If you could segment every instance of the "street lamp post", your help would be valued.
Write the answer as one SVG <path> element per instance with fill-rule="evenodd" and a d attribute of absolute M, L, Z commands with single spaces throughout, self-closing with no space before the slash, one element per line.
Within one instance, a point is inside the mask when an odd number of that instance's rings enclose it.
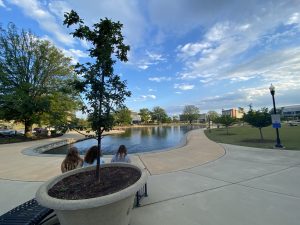
<path fill-rule="evenodd" d="M 275 98 L 274 96 L 275 94 L 275 88 L 271 83 L 271 86 L 269 87 L 271 95 L 272 95 L 273 104 L 274 114 L 276 114 Z M 276 130 L 276 143 L 275 147 L 279 148 L 283 148 L 283 145 L 282 147 L 279 135 L 279 131 L 277 127 Z"/>

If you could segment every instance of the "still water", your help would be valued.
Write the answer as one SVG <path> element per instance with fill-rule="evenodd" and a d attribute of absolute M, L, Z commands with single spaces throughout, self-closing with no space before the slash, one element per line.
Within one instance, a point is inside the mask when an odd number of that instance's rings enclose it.
<path fill-rule="evenodd" d="M 129 128 L 125 130 L 125 132 L 121 134 L 109 135 L 103 137 L 102 142 L 102 150 L 104 155 L 110 155 L 115 154 L 119 146 L 123 144 L 127 147 L 128 153 L 150 152 L 150 151 L 166 149 L 177 146 L 183 143 L 186 133 L 191 130 L 201 128 L 198 126 L 157 126 L 155 127 Z M 97 139 L 89 139 L 84 141 L 78 142 L 71 145 L 67 145 L 44 152 L 46 154 L 66 154 L 67 150 L 70 146 L 74 146 L 78 148 L 81 154 L 85 154 L 88 148 L 94 145 L 97 145 Z"/>

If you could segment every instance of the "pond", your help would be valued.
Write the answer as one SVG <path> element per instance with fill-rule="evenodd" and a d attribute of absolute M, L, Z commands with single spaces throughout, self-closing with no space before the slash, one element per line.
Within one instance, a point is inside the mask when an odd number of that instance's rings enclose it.
<path fill-rule="evenodd" d="M 201 128 L 200 126 L 181 126 L 166 126 L 144 127 L 135 127 L 126 129 L 124 133 L 120 134 L 110 135 L 104 136 L 102 140 L 102 150 L 104 155 L 111 155 L 115 154 L 119 146 L 123 144 L 127 147 L 128 153 L 132 153 L 147 152 L 158 150 L 167 149 L 183 144 L 185 139 L 185 135 L 188 131 Z M 64 146 L 57 148 L 44 152 L 46 154 L 66 154 L 68 147 L 74 146 L 78 148 L 81 154 L 85 154 L 88 148 L 94 145 L 97 145 L 97 139 L 89 139 L 83 141 L 77 142 L 73 144 Z"/>

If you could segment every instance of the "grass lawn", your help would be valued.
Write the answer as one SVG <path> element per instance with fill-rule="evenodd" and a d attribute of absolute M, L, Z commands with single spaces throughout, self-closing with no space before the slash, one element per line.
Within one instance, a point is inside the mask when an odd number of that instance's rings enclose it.
<path fill-rule="evenodd" d="M 268 127 L 262 128 L 263 138 L 264 136 L 264 141 L 260 141 L 260 136 L 259 129 L 246 125 L 242 126 L 229 127 L 229 135 L 227 135 L 226 128 L 221 128 L 211 129 L 211 132 L 205 129 L 205 133 L 208 138 L 216 142 L 245 146 L 263 148 L 273 148 L 276 142 L 276 130 L 270 126 Z M 291 150 L 300 150 L 300 126 L 290 126 L 283 124 L 279 131 L 281 143 L 286 149 Z"/>

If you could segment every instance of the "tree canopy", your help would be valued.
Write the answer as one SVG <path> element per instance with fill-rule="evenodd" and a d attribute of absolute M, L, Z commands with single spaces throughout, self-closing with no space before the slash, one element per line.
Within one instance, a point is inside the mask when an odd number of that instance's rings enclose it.
<path fill-rule="evenodd" d="M 154 120 L 158 121 L 158 123 L 166 122 L 168 118 L 168 116 L 165 110 L 162 108 L 158 106 L 154 107 L 151 113 L 153 122 Z"/>
<path fill-rule="evenodd" d="M 207 117 L 208 116 L 210 120 L 214 120 L 215 118 L 219 117 L 219 114 L 215 111 L 208 111 L 207 113 Z"/>
<path fill-rule="evenodd" d="M 141 110 L 140 108 L 139 114 L 141 117 L 141 121 L 144 123 L 148 123 L 151 119 L 151 111 L 147 108 L 142 108 Z"/>
<path fill-rule="evenodd" d="M 263 140 L 262 128 L 265 127 L 266 127 L 272 124 L 271 115 L 268 111 L 268 109 L 266 108 L 261 108 L 263 109 L 259 110 L 256 111 L 252 109 L 249 110 L 247 114 L 244 114 L 243 119 L 246 122 L 255 127 L 259 129 L 260 133 L 261 140 Z"/>
<path fill-rule="evenodd" d="M 184 108 L 182 116 L 183 116 L 183 119 L 189 121 L 190 124 L 192 124 L 192 121 L 197 120 L 198 120 L 200 115 L 199 116 L 200 112 L 199 108 L 193 105 L 186 105 Z"/>
<path fill-rule="evenodd" d="M 219 117 L 218 113 L 215 111 L 208 111 L 207 114 L 208 126 L 209 132 L 211 132 L 210 130 L 211 126 L 211 122 L 214 122 L 216 119 L 217 118 Z"/>
<path fill-rule="evenodd" d="M 62 52 L 52 45 L 49 41 L 41 40 L 29 31 L 21 30 L 20 33 L 14 24 L 9 23 L 6 30 L 0 26 L 0 106 L 1 110 L 0 115 L 0 119 L 11 120 L 25 123 L 25 133 L 30 135 L 33 123 L 40 123 L 42 115 L 51 111 L 56 103 L 61 100 L 56 97 L 66 95 L 69 101 L 73 103 L 76 98 L 74 94 L 68 87 L 74 79 L 72 72 L 71 59 L 64 56 Z M 67 116 L 66 111 L 71 112 L 75 108 L 73 104 L 72 107 L 59 110 L 60 118 Z"/>
<path fill-rule="evenodd" d="M 73 37 L 85 40 L 90 43 L 92 47 L 88 51 L 91 58 L 90 62 L 76 65 L 76 73 L 82 78 L 76 85 L 77 89 L 83 93 L 90 107 L 84 109 L 88 113 L 88 117 L 92 125 L 92 129 L 98 134 L 98 148 L 96 178 L 100 181 L 100 153 L 102 133 L 111 129 L 114 123 L 113 115 L 112 114 L 116 109 L 124 107 L 125 98 L 130 96 L 131 94 L 127 89 L 126 82 L 121 80 L 120 76 L 114 73 L 114 66 L 117 60 L 125 62 L 127 61 L 127 53 L 131 48 L 123 43 L 124 39 L 122 32 L 123 25 L 119 22 L 114 22 L 106 18 L 102 19 L 91 27 L 88 27 L 75 11 L 71 10 L 69 13 L 65 13 L 64 25 L 68 26 L 77 25 L 77 28 L 71 33 Z"/>
<path fill-rule="evenodd" d="M 131 115 L 131 111 L 127 108 L 125 106 L 125 108 L 117 110 L 115 114 L 114 115 L 114 119 L 116 124 L 125 125 L 127 125 L 131 123 L 132 121 Z"/>

